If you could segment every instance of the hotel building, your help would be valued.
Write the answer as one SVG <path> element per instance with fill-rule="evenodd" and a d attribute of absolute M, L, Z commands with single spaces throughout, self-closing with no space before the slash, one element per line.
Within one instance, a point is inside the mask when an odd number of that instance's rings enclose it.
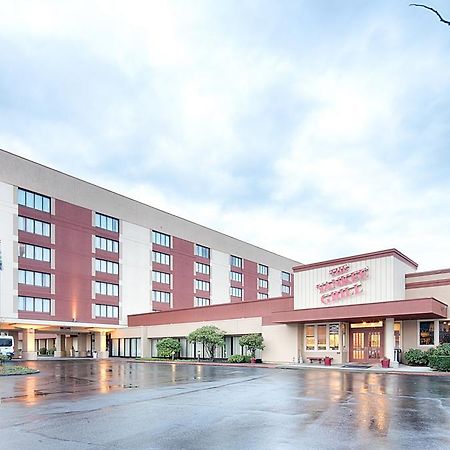
<path fill-rule="evenodd" d="M 336 363 L 359 362 L 377 362 L 385 356 L 393 360 L 400 350 L 415 348 L 425 349 L 450 340 L 448 305 L 450 301 L 450 268 L 419 273 L 417 263 L 395 249 L 391 249 L 308 264 L 291 260 L 6 152 L 0 150 L 0 234 L 3 269 L 0 273 L 0 330 L 17 336 L 23 358 L 34 359 L 39 348 L 56 347 L 55 356 L 107 356 L 146 357 L 156 356 L 156 345 L 161 338 L 170 337 L 178 339 L 183 347 L 179 357 L 195 358 L 204 356 L 203 347 L 186 341 L 188 333 L 203 325 L 216 325 L 226 333 L 226 346 L 217 350 L 217 358 L 223 358 L 245 351 L 238 344 L 240 335 L 262 333 L 266 347 L 258 356 L 271 362 L 295 362 L 328 356 Z"/>

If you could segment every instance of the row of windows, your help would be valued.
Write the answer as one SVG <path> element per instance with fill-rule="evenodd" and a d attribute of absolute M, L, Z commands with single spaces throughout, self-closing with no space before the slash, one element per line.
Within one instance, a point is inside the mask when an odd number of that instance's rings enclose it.
<path fill-rule="evenodd" d="M 95 236 L 95 248 L 110 252 L 117 253 L 119 252 L 119 242 L 114 240 L 98 236 Z"/>
<path fill-rule="evenodd" d="M 258 264 L 258 274 L 264 275 L 268 275 L 268 266 L 260 264 Z"/>
<path fill-rule="evenodd" d="M 209 259 L 210 257 L 210 249 L 207 247 L 197 244 L 195 246 L 195 255 Z"/>
<path fill-rule="evenodd" d="M 258 281 L 258 285 L 261 289 L 262 288 L 268 289 L 268 280 L 259 278 Z"/>
<path fill-rule="evenodd" d="M 230 258 L 230 265 L 235 267 L 242 268 L 243 266 L 243 262 L 242 258 L 235 256 L 231 255 Z"/>
<path fill-rule="evenodd" d="M 210 282 L 196 279 L 194 283 L 195 289 L 198 290 L 206 291 L 210 291 Z"/>
<path fill-rule="evenodd" d="M 317 324 L 305 325 L 305 350 L 339 350 L 339 324 Z"/>
<path fill-rule="evenodd" d="M 152 301 L 157 302 L 167 303 L 171 303 L 171 293 L 162 291 L 153 290 L 152 293 Z"/>
<path fill-rule="evenodd" d="M 118 219 L 99 213 L 95 213 L 95 226 L 109 231 L 115 232 L 119 232 L 119 223 Z"/>
<path fill-rule="evenodd" d="M 243 296 L 243 292 L 242 288 L 232 287 L 230 287 L 230 295 L 234 297 L 237 297 L 242 298 Z"/>
<path fill-rule="evenodd" d="M 26 270 L 19 269 L 19 283 L 29 285 L 43 287 L 50 287 L 51 279 L 50 274 Z"/>
<path fill-rule="evenodd" d="M 116 275 L 119 273 L 119 264 L 116 262 L 109 261 L 100 259 L 96 259 L 95 262 L 95 269 L 97 272 L 101 272 Z"/>
<path fill-rule="evenodd" d="M 284 285 L 281 286 L 282 293 L 289 294 L 290 294 L 291 291 L 290 286 Z"/>
<path fill-rule="evenodd" d="M 153 251 L 152 254 L 152 262 L 156 262 L 157 263 L 166 265 L 170 265 L 170 255 L 168 254 L 163 253 L 155 251 Z"/>
<path fill-rule="evenodd" d="M 171 285 L 171 275 L 168 273 L 157 271 L 152 271 L 152 281 L 155 282 Z"/>
<path fill-rule="evenodd" d="M 23 311 L 50 313 L 50 299 L 44 298 L 32 297 L 18 296 L 18 310 Z"/>
<path fill-rule="evenodd" d="M 197 262 L 195 264 L 195 272 L 197 273 L 209 275 L 210 273 L 210 265 Z"/>
<path fill-rule="evenodd" d="M 95 316 L 97 317 L 110 318 L 118 318 L 119 316 L 119 310 L 118 306 L 106 305 L 100 304 L 96 304 L 95 307 Z"/>
<path fill-rule="evenodd" d="M 242 283 L 243 276 L 242 273 L 238 272 L 231 271 L 230 274 L 230 280 Z"/>
<path fill-rule="evenodd" d="M 50 198 L 48 197 L 19 188 L 18 191 L 18 204 L 24 206 L 45 212 L 50 213 L 51 205 Z"/>
<path fill-rule="evenodd" d="M 19 243 L 18 246 L 19 257 L 41 261 L 50 262 L 51 256 L 51 250 L 48 248 L 38 246 L 29 244 Z"/>
<path fill-rule="evenodd" d="M 260 300 L 264 299 L 268 299 L 268 294 L 266 293 L 258 292 L 257 295 L 257 299 Z"/>
<path fill-rule="evenodd" d="M 199 297 L 195 297 L 194 300 L 194 307 L 209 306 L 210 304 L 210 299 L 208 298 Z"/>
<path fill-rule="evenodd" d="M 152 231 L 152 243 L 166 247 L 171 247 L 171 239 L 170 235 L 163 233 L 155 231 Z"/>
<path fill-rule="evenodd" d="M 119 286 L 116 284 L 109 283 L 97 281 L 95 283 L 95 293 L 98 294 L 112 296 L 116 296 L 116 298 L 119 294 Z"/>
<path fill-rule="evenodd" d="M 18 228 L 20 231 L 24 231 L 35 234 L 43 236 L 49 237 L 51 228 L 49 223 L 21 216 L 18 216 Z"/>

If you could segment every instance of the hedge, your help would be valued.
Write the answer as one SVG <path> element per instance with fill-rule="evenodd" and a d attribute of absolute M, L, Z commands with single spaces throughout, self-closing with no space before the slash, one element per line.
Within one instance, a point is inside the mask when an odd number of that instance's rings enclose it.
<path fill-rule="evenodd" d="M 436 356 L 431 356 L 429 360 L 429 367 L 436 370 L 441 371 L 450 371 L 450 356 L 434 355 Z"/>

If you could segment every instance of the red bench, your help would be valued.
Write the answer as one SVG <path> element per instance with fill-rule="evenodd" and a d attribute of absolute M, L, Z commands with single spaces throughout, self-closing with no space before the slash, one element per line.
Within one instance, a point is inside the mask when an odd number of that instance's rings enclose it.
<path fill-rule="evenodd" d="M 312 363 L 316 361 L 320 364 L 325 361 L 325 358 L 327 357 L 314 357 L 310 356 L 312 357 L 307 357 L 308 360 L 309 358 L 310 363 Z M 329 358 L 332 362 L 333 358 L 329 357 L 326 358 Z"/>

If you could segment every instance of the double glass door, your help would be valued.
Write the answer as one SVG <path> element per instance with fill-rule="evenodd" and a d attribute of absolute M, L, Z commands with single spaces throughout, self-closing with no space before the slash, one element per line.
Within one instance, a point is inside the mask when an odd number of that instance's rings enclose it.
<path fill-rule="evenodd" d="M 383 357 L 382 339 L 383 337 L 382 328 L 374 329 L 362 328 L 360 329 L 351 329 L 351 339 L 350 360 L 354 362 L 375 362 Z"/>

